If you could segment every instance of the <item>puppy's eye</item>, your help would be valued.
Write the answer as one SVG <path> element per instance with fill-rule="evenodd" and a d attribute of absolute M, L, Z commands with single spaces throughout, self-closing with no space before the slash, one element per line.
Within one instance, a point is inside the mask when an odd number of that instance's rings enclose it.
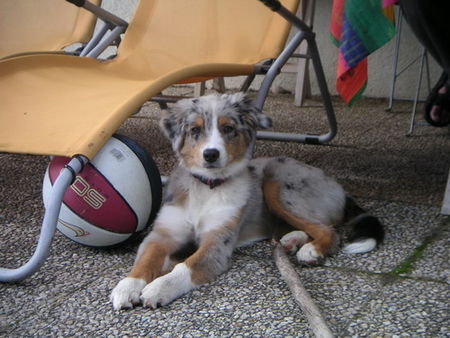
<path fill-rule="evenodd" d="M 194 126 L 196 127 L 192 127 L 191 130 L 191 134 L 195 136 L 200 134 L 201 132 L 201 128 L 198 126 Z"/>
<path fill-rule="evenodd" d="M 223 127 L 223 131 L 225 134 L 229 134 L 234 133 L 235 129 L 235 127 L 231 125 L 226 125 Z"/>

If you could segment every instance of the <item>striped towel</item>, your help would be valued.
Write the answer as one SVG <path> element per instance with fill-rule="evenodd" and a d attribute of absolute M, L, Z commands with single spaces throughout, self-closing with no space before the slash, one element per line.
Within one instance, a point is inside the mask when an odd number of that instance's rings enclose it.
<path fill-rule="evenodd" d="M 350 105 L 354 103 L 362 94 L 367 84 L 367 56 L 388 42 L 395 34 L 395 28 L 391 20 L 386 15 L 393 16 L 392 3 L 396 0 L 333 0 L 332 14 L 331 19 L 330 30 L 332 41 L 339 49 L 338 54 L 336 87 L 337 91 L 345 102 Z M 388 11 L 383 10 L 384 6 L 392 6 L 387 7 Z"/>

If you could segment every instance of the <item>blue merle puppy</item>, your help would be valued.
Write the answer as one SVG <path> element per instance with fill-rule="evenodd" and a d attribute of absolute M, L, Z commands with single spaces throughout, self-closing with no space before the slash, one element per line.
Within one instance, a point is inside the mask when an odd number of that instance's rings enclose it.
<path fill-rule="evenodd" d="M 120 281 L 112 291 L 111 300 L 115 309 L 130 308 L 139 303 L 152 308 L 163 306 L 200 285 L 211 281 L 229 268 L 233 250 L 238 246 L 277 236 L 285 249 L 295 255 L 299 262 L 309 264 L 316 263 L 337 248 L 338 238 L 333 226 L 350 220 L 353 225 L 353 240 L 343 248 L 348 253 L 361 253 L 374 249 L 383 237 L 383 227 L 376 218 L 367 214 L 354 203 L 335 180 L 325 175 L 322 170 L 285 157 L 252 159 L 257 128 L 271 128 L 271 119 L 256 108 L 243 93 L 211 95 L 193 99 L 184 99 L 163 114 L 160 125 L 171 143 L 179 164 L 171 174 L 165 193 L 166 199 L 154 223 L 152 230 L 140 245 L 134 265 L 127 277 Z"/>

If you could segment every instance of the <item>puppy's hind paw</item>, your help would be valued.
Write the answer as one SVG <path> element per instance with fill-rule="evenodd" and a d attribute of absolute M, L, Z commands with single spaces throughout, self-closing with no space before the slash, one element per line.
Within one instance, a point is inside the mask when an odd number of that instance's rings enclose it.
<path fill-rule="evenodd" d="M 280 240 L 280 242 L 285 251 L 291 254 L 295 254 L 299 249 L 301 247 L 306 243 L 308 242 L 309 238 L 307 234 L 305 232 L 301 231 L 292 231 L 283 236 Z"/>
<path fill-rule="evenodd" d="M 323 258 L 323 255 L 318 252 L 315 247 L 312 243 L 307 243 L 298 251 L 296 255 L 298 262 L 303 264 L 312 265 L 319 264 L 321 259 Z"/>
<path fill-rule="evenodd" d="M 146 282 L 142 279 L 128 277 L 123 279 L 122 279 L 112 291 L 111 294 L 110 299 L 112 303 L 115 310 L 128 309 L 132 308 L 136 305 L 140 303 L 140 295 L 146 284 Z"/>

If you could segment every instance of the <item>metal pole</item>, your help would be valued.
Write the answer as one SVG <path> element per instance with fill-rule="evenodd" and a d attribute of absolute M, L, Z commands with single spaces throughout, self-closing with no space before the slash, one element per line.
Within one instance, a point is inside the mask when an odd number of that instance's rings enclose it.
<path fill-rule="evenodd" d="M 261 131 L 256 134 L 259 139 L 265 139 L 283 141 L 291 141 L 315 144 L 320 144 L 328 142 L 333 139 L 337 132 L 337 123 L 331 99 L 320 59 L 320 57 L 315 40 L 315 35 L 311 28 L 307 25 L 299 18 L 284 7 L 281 4 L 278 0 L 259 0 L 271 9 L 279 14 L 300 30 L 292 39 L 280 55 L 272 65 L 262 83 L 255 102 L 256 106 L 261 110 L 263 106 L 271 85 L 275 77 L 280 71 L 281 68 L 292 55 L 301 42 L 306 39 L 310 49 L 309 56 L 312 60 L 319 87 L 323 100 L 330 129 L 328 133 L 323 135 L 312 135 Z"/>
<path fill-rule="evenodd" d="M 66 168 L 62 170 L 55 183 L 52 190 L 50 201 L 45 213 L 37 246 L 31 258 L 24 264 L 18 268 L 13 269 L 7 268 L 0 268 L 0 282 L 16 282 L 24 279 L 36 272 L 42 265 L 48 256 L 56 228 L 63 197 L 66 190 L 72 182 L 75 174 L 82 170 L 85 163 L 89 160 L 82 156 L 77 156 L 68 163 Z"/>
<path fill-rule="evenodd" d="M 104 22 L 100 22 L 100 28 L 97 33 L 96 32 L 90 41 L 89 41 L 83 49 L 80 54 L 80 57 L 88 56 L 86 55 L 94 48 L 107 32 L 109 30 L 109 26 L 108 24 Z"/>
<path fill-rule="evenodd" d="M 395 44 L 395 49 L 393 65 L 393 75 L 391 83 L 391 88 L 388 108 L 387 106 L 386 111 L 388 111 L 392 110 L 395 92 L 396 81 L 398 74 L 397 75 L 398 60 L 400 47 L 400 43 L 402 27 L 402 18 L 403 18 L 401 10 L 399 8 L 398 15 L 397 32 Z"/>
<path fill-rule="evenodd" d="M 90 57 L 97 58 L 102 52 L 124 32 L 125 28 L 125 27 L 120 26 L 116 26 L 109 34 L 105 35 L 99 43 L 85 56 Z"/>
<path fill-rule="evenodd" d="M 419 98 L 420 91 L 421 87 L 423 72 L 427 52 L 425 48 L 423 48 L 420 66 L 419 76 L 417 85 L 416 90 L 413 106 L 411 117 L 410 126 L 410 128 L 407 134 L 408 135 L 412 135 L 414 131 L 415 124 L 415 120 L 417 105 Z"/>
<path fill-rule="evenodd" d="M 79 7 L 82 7 L 91 12 L 96 16 L 102 20 L 106 22 L 111 23 L 117 26 L 122 26 L 126 28 L 128 25 L 128 23 L 119 17 L 107 11 L 100 7 L 93 4 L 86 0 L 65 0 Z"/>

